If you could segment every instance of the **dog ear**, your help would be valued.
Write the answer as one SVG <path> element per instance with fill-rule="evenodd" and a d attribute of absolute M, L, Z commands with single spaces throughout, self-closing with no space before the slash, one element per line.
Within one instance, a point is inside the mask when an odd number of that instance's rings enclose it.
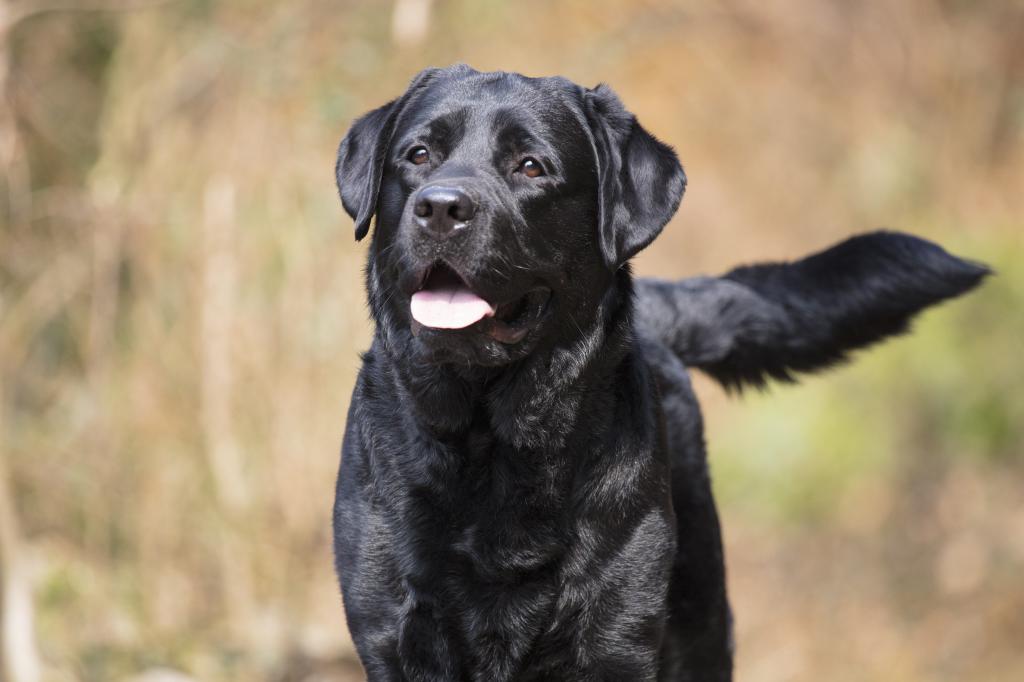
<path fill-rule="evenodd" d="M 387 156 L 392 140 L 396 123 L 407 102 L 441 72 L 441 69 L 428 69 L 419 73 L 402 96 L 364 115 L 355 121 L 339 146 L 335 168 L 336 183 L 344 209 L 355 220 L 355 237 L 358 242 L 368 233 L 371 221 L 376 212 L 380 185 Z"/>
<path fill-rule="evenodd" d="M 686 188 L 686 175 L 673 149 L 658 140 L 641 126 L 634 115 L 627 111 L 615 93 L 604 84 L 584 93 L 584 110 L 592 133 L 597 163 L 599 184 L 598 203 L 599 243 L 607 265 L 614 271 L 653 241 L 676 211 Z"/>

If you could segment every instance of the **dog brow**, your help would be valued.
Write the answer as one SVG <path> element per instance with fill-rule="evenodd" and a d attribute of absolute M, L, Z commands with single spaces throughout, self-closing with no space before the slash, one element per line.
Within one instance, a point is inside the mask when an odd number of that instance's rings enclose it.
<path fill-rule="evenodd" d="M 451 148 L 457 145 L 465 135 L 467 128 L 466 124 L 469 118 L 469 112 L 467 107 L 460 107 L 459 109 L 443 114 L 432 120 L 427 125 L 427 137 L 430 142 Z"/>

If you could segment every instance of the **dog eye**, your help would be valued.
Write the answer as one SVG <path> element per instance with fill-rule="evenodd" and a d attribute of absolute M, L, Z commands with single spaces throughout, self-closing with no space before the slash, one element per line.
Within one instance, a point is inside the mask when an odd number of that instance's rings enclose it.
<path fill-rule="evenodd" d="M 545 174 L 544 170 L 539 161 L 531 157 L 528 157 L 522 160 L 517 170 L 519 172 L 530 178 L 536 178 Z"/>
<path fill-rule="evenodd" d="M 427 163 L 429 160 L 429 152 L 424 146 L 417 146 L 410 150 L 407 156 L 407 159 L 416 165 L 421 165 Z"/>

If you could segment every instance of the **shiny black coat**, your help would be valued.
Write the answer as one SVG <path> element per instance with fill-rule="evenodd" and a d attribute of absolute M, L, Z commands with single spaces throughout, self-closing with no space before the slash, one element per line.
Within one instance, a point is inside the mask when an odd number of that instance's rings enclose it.
<path fill-rule="evenodd" d="M 377 216 L 367 269 L 367 289 L 376 332 L 356 384 L 348 417 L 334 509 L 335 554 L 349 627 L 370 681 L 510 680 L 714 681 L 731 679 L 731 629 L 719 528 L 705 460 L 701 418 L 684 363 L 704 369 L 728 386 L 782 379 L 843 360 L 846 352 L 904 330 L 911 314 L 973 286 L 985 272 L 920 239 L 894 233 L 867 234 L 799 262 L 741 268 L 722 277 L 666 282 L 633 279 L 626 261 L 656 237 L 681 200 L 686 179 L 673 151 L 646 133 L 605 86 L 590 91 L 561 79 L 528 79 L 512 74 L 481 74 L 463 66 L 421 73 L 403 96 L 358 120 L 340 146 L 337 173 L 342 199 L 362 239 Z M 527 292 L 546 291 L 523 341 L 503 344 L 480 330 L 417 330 L 408 315 L 409 297 L 431 266 L 441 260 L 484 298 L 533 304 Z M 440 182 L 459 185 L 482 207 L 470 230 L 443 241 L 417 231 L 410 217 L 409 198 L 423 186 Z M 515 176 L 517 159 L 527 152 L 545 166 L 545 175 L 536 182 Z M 432 163 L 415 168 L 406 160 L 410 145 L 428 145 Z"/>

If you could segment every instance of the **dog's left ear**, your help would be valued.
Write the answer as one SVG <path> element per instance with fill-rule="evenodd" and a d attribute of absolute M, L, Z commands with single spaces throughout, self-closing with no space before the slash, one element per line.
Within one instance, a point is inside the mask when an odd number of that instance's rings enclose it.
<path fill-rule="evenodd" d="M 440 73 L 441 69 L 428 69 L 419 73 L 402 96 L 364 115 L 356 120 L 340 144 L 335 167 L 336 182 L 344 209 L 355 221 L 355 237 L 358 242 L 368 233 L 371 221 L 376 211 L 380 185 L 396 122 L 410 97 Z"/>
<path fill-rule="evenodd" d="M 652 242 L 671 218 L 677 209 L 686 187 L 686 175 L 673 149 L 658 140 L 641 126 L 634 115 L 627 111 L 615 93 L 605 84 L 584 92 L 584 108 L 593 138 L 598 170 L 599 242 L 606 263 L 612 270 L 616 269 Z"/>

